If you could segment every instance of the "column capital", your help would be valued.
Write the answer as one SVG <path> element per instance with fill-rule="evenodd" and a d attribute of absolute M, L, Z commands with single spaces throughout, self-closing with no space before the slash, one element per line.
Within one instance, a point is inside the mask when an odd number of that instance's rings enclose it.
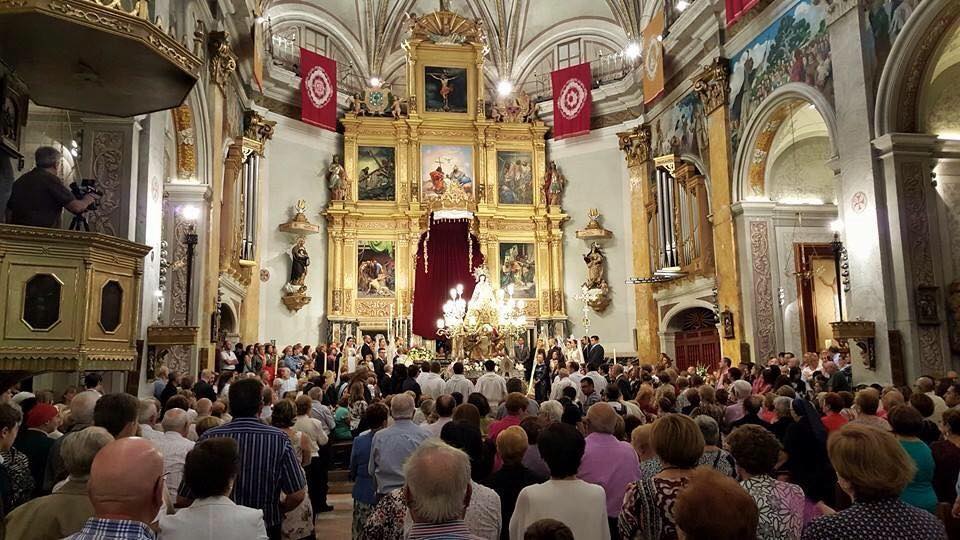
<path fill-rule="evenodd" d="M 730 91 L 729 80 L 729 59 L 722 57 L 717 57 L 711 64 L 705 67 L 703 71 L 695 80 L 693 86 L 704 106 L 705 112 L 708 115 L 727 103 Z"/>
<path fill-rule="evenodd" d="M 619 140 L 619 148 L 626 154 L 625 158 L 629 166 L 638 166 L 651 159 L 651 131 L 649 125 L 645 124 L 633 128 L 631 131 L 617 133 Z"/>
<path fill-rule="evenodd" d="M 831 25 L 860 4 L 859 0 L 826 0 L 826 16 L 827 26 Z"/>

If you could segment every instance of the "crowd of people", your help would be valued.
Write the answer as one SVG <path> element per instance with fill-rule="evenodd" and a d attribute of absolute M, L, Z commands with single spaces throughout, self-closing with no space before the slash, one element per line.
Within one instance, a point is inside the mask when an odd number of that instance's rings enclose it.
<path fill-rule="evenodd" d="M 342 464 L 353 483 L 352 536 L 358 539 L 529 539 L 688 538 L 695 539 L 946 538 L 955 535 L 960 509 L 960 383 L 953 372 L 938 380 L 920 376 L 912 387 L 853 386 L 845 357 L 833 349 L 797 357 L 787 352 L 758 365 L 721 360 L 718 370 L 676 369 L 665 355 L 652 365 L 607 359 L 599 338 L 539 341 L 531 347 L 519 340 L 512 352 L 517 373 L 489 359 L 480 378 L 467 378 L 461 361 L 412 363 L 379 337 L 364 336 L 358 348 L 354 339 L 316 348 L 292 345 L 276 355 L 272 345 L 246 347 L 223 343 L 215 370 L 202 370 L 196 379 L 159 367 L 151 395 L 140 399 L 125 393 L 103 393 L 99 376 L 88 373 L 82 390 L 71 388 L 56 398 L 49 392 L 10 392 L 0 402 L 0 494 L 6 539 L 182 539 L 231 538 L 298 539 L 323 537 L 319 514 L 333 509 L 327 500 L 329 470 Z"/>

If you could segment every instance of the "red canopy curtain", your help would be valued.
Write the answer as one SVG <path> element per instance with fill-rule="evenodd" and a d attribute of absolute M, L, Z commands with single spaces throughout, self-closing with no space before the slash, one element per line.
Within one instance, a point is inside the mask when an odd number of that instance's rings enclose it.
<path fill-rule="evenodd" d="M 432 218 L 427 232 L 421 234 L 417 250 L 414 301 L 412 327 L 413 333 L 427 339 L 436 339 L 436 321 L 443 316 L 443 305 L 449 298 L 449 290 L 461 283 L 464 287 L 463 299 L 470 299 L 475 285 L 475 280 L 472 274 L 473 270 L 483 264 L 484 260 L 477 237 L 469 232 L 470 221 L 465 219 L 451 220 L 436 220 Z"/>

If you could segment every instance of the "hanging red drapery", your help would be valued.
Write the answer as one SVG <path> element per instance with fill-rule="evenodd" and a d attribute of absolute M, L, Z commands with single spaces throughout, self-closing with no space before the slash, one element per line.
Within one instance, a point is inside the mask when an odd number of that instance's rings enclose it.
<path fill-rule="evenodd" d="M 417 250 L 412 329 L 413 333 L 427 339 L 436 339 L 437 333 L 436 321 L 443 317 L 443 305 L 449 298 L 449 290 L 462 283 L 464 289 L 463 298 L 467 300 L 471 297 L 475 283 L 472 271 L 483 264 L 484 260 L 477 237 L 469 232 L 470 219 L 434 219 L 432 216 L 427 231 L 421 234 Z"/>

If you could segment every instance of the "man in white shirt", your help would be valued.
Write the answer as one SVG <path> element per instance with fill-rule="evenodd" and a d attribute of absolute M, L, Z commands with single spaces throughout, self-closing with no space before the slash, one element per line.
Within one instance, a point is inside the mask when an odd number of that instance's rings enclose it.
<path fill-rule="evenodd" d="M 157 408 L 153 400 L 147 399 L 140 399 L 138 421 L 140 425 L 140 436 L 149 440 L 155 441 L 163 437 L 163 433 L 155 429 L 158 418 L 158 413 Z"/>
<path fill-rule="evenodd" d="M 417 379 L 418 384 L 420 385 L 423 396 L 429 396 L 435 399 L 444 394 L 444 382 L 440 374 L 442 368 L 438 361 L 432 361 L 429 366 L 429 371 L 426 364 L 423 367 L 423 373 Z"/>
<path fill-rule="evenodd" d="M 289 368 L 285 367 L 281 367 L 280 390 L 280 399 L 284 398 L 289 391 L 296 392 L 298 389 L 298 380 L 291 375 Z"/>
<path fill-rule="evenodd" d="M 506 382 L 504 378 L 495 372 L 496 363 L 491 360 L 485 360 L 484 365 L 486 371 L 477 381 L 475 391 L 484 395 L 488 402 L 492 411 L 496 411 L 500 404 L 505 398 L 507 394 Z"/>
<path fill-rule="evenodd" d="M 559 378 L 551 387 L 550 400 L 559 400 L 563 395 L 563 388 L 568 387 L 574 387 L 574 384 L 566 368 L 559 369 Z"/>
<path fill-rule="evenodd" d="M 448 394 L 439 396 L 435 401 L 435 411 L 439 417 L 436 422 L 422 426 L 434 437 L 440 437 L 443 426 L 452 421 L 452 416 L 456 403 L 453 397 Z"/>
<path fill-rule="evenodd" d="M 596 393 L 601 396 L 606 388 L 607 382 L 606 378 L 597 371 L 599 366 L 591 363 L 588 368 L 589 370 L 585 376 L 589 377 L 593 380 Z"/>
<path fill-rule="evenodd" d="M 928 419 L 939 425 L 941 421 L 943 413 L 949 408 L 944 399 L 936 394 L 934 389 L 935 383 L 933 379 L 926 376 L 922 376 L 917 379 L 915 383 L 915 388 L 918 392 L 923 393 L 930 397 L 934 405 L 934 412 Z"/>
<path fill-rule="evenodd" d="M 186 412 L 181 409 L 176 408 L 167 410 L 162 421 L 164 432 L 160 438 L 152 441 L 162 455 L 164 464 L 164 472 L 167 476 L 166 481 L 167 493 L 170 501 L 175 501 L 182 478 L 185 460 L 188 452 L 193 449 L 195 443 L 187 439 L 189 421 Z"/>
<path fill-rule="evenodd" d="M 238 362 L 236 355 L 233 349 L 232 344 L 229 340 L 225 340 L 222 348 L 220 352 L 221 370 L 230 372 L 236 370 L 236 366 Z"/>
<path fill-rule="evenodd" d="M 464 368 L 462 362 L 455 362 L 452 366 L 453 374 L 449 380 L 444 384 L 444 393 L 451 394 L 455 392 L 460 393 L 465 401 L 470 394 L 474 392 L 474 384 L 464 376 Z"/>

